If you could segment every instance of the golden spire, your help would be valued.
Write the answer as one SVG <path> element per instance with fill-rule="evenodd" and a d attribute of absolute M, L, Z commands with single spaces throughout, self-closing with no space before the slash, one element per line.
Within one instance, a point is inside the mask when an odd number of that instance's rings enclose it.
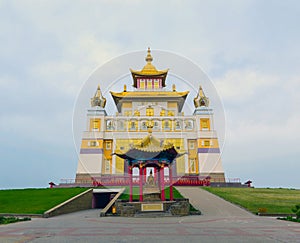
<path fill-rule="evenodd" d="M 98 106 L 104 108 L 106 104 L 106 98 L 103 97 L 101 91 L 100 86 L 99 84 L 96 92 L 93 98 L 91 98 L 91 106 L 93 107 Z"/>
<path fill-rule="evenodd" d="M 209 98 L 205 96 L 204 92 L 203 91 L 202 87 L 200 84 L 199 90 L 197 95 L 194 99 L 194 104 L 196 109 L 197 108 L 203 106 L 208 107 L 209 105 Z"/>
<path fill-rule="evenodd" d="M 151 64 L 152 60 L 153 62 L 153 57 L 151 55 L 151 51 L 149 46 L 148 48 L 147 55 L 145 59 L 146 62 Z"/>
<path fill-rule="evenodd" d="M 158 72 L 155 66 L 152 64 L 153 58 L 151 54 L 150 46 L 149 48 L 148 46 L 147 56 L 145 57 L 145 61 L 148 63 L 143 67 L 142 72 L 146 73 L 148 72 L 149 74 Z"/>

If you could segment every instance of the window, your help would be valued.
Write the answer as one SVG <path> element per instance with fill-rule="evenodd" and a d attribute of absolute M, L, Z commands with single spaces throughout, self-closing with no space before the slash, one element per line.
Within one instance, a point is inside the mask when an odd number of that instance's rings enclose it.
<path fill-rule="evenodd" d="M 152 89 L 153 87 L 152 83 L 152 79 L 147 79 L 147 89 Z"/>
<path fill-rule="evenodd" d="M 204 142 L 204 146 L 207 147 L 211 146 L 210 145 L 210 141 L 209 140 L 205 140 Z"/>
<path fill-rule="evenodd" d="M 159 79 L 155 79 L 154 82 L 154 87 L 155 89 L 159 89 Z"/>
<path fill-rule="evenodd" d="M 124 131 L 123 130 L 125 129 L 124 122 L 125 121 L 119 121 L 118 124 L 118 130 Z"/>
<path fill-rule="evenodd" d="M 89 144 L 90 147 L 95 147 L 99 145 L 100 144 L 96 141 L 90 141 Z"/>
<path fill-rule="evenodd" d="M 171 128 L 171 121 L 170 120 L 167 120 L 163 121 L 163 126 L 164 130 L 170 130 Z"/>
<path fill-rule="evenodd" d="M 154 121 L 153 124 L 153 129 L 155 130 L 159 130 L 159 122 L 158 121 Z"/>
<path fill-rule="evenodd" d="M 143 121 L 141 125 L 141 130 L 147 130 L 147 122 L 145 121 Z"/>
<path fill-rule="evenodd" d="M 107 120 L 106 123 L 106 129 L 109 130 L 113 130 L 114 125 L 113 127 L 113 121 L 109 120 Z"/>
<path fill-rule="evenodd" d="M 181 130 L 181 126 L 180 121 L 176 120 L 175 123 L 175 129 L 177 130 Z"/>
<path fill-rule="evenodd" d="M 100 121 L 98 120 L 94 120 L 93 123 L 93 128 L 95 129 L 99 129 L 99 125 Z"/>
<path fill-rule="evenodd" d="M 140 116 L 140 112 L 137 110 L 134 111 L 134 116 Z"/>
<path fill-rule="evenodd" d="M 106 144 L 106 150 L 111 150 L 111 144 L 112 146 L 111 142 L 107 141 Z"/>
<path fill-rule="evenodd" d="M 125 111 L 125 116 L 132 116 L 132 111 Z"/>
<path fill-rule="evenodd" d="M 209 130 L 210 128 L 209 123 L 209 119 L 200 119 L 200 129 L 203 130 Z"/>
<path fill-rule="evenodd" d="M 138 126 L 137 121 L 130 121 L 129 124 L 129 130 L 136 130 L 137 128 L 137 124 Z"/>
<path fill-rule="evenodd" d="M 165 116 L 166 114 L 166 113 L 165 109 L 162 109 L 160 113 L 160 116 Z"/>
<path fill-rule="evenodd" d="M 93 131 L 99 131 L 100 129 L 100 119 L 91 119 L 90 122 L 90 130 Z"/>
<path fill-rule="evenodd" d="M 185 121 L 185 129 L 188 130 L 192 130 L 193 128 L 193 121 L 189 120 L 187 121 Z"/>
<path fill-rule="evenodd" d="M 168 116 L 174 116 L 174 112 L 172 111 L 168 111 Z"/>
<path fill-rule="evenodd" d="M 154 108 L 150 107 L 146 108 L 146 116 L 154 116 Z"/>
<path fill-rule="evenodd" d="M 140 87 L 139 85 L 140 89 L 145 89 L 145 80 L 144 79 L 140 79 Z"/>
<path fill-rule="evenodd" d="M 131 124 L 131 128 L 135 129 L 135 122 L 132 121 Z"/>
<path fill-rule="evenodd" d="M 189 141 L 189 149 L 193 150 L 194 148 L 195 150 L 195 142 L 193 141 Z"/>
<path fill-rule="evenodd" d="M 165 128 L 169 128 L 170 126 L 169 125 L 169 121 L 165 121 Z"/>

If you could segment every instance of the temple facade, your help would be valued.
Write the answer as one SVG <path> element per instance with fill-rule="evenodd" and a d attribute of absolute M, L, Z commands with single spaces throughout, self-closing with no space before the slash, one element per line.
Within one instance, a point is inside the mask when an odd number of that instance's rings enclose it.
<path fill-rule="evenodd" d="M 141 144 L 151 128 L 151 132 L 159 142 L 162 148 L 166 144 L 172 145 L 178 154 L 183 155 L 172 160 L 172 171 L 173 183 L 183 178 L 192 178 L 197 181 L 208 178 L 213 182 L 225 182 L 224 173 L 220 156 L 220 149 L 217 134 L 213 122 L 213 111 L 210 107 L 209 100 L 199 83 L 199 92 L 194 99 L 194 113 L 189 115 L 184 114 L 183 109 L 189 91 L 177 91 L 174 84 L 171 89 L 166 90 L 166 81 L 168 70 L 157 70 L 152 63 L 153 59 L 149 48 L 145 65 L 140 71 L 130 69 L 134 91 L 128 91 L 125 84 L 121 92 L 109 91 L 117 108 L 117 115 L 108 115 L 105 109 L 106 101 L 102 94 L 99 85 L 95 94 L 91 99 L 91 106 L 87 111 L 87 128 L 83 133 L 77 170 L 76 177 L 76 183 L 103 181 L 99 184 L 125 184 L 128 176 L 128 165 L 122 156 L 115 156 L 115 154 L 124 154 L 132 148 Z M 166 172 L 167 178 L 170 172 Z"/>

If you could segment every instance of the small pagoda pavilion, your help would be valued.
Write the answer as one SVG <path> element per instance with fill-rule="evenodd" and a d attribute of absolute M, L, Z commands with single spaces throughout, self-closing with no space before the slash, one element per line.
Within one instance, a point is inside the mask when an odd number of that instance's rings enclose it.
<path fill-rule="evenodd" d="M 139 144 L 131 146 L 129 150 L 123 154 L 115 153 L 115 155 L 123 159 L 128 164 L 129 184 L 130 188 L 129 195 L 129 201 L 132 202 L 133 200 L 133 168 L 136 167 L 139 169 L 139 201 L 142 202 L 143 200 L 143 186 L 146 186 L 152 183 L 158 187 L 160 195 L 160 201 L 166 201 L 165 192 L 165 168 L 167 167 L 169 171 L 169 189 L 170 195 L 169 195 L 171 202 L 173 199 L 173 195 L 172 168 L 171 168 L 173 160 L 183 155 L 178 153 L 174 147 L 173 143 L 165 143 L 156 138 L 152 134 L 152 128 L 151 124 L 148 128 L 148 134 Z M 147 167 L 153 167 L 156 178 L 151 178 L 154 181 L 149 180 L 152 176 L 152 169 L 146 183 L 145 178 L 147 170 Z"/>

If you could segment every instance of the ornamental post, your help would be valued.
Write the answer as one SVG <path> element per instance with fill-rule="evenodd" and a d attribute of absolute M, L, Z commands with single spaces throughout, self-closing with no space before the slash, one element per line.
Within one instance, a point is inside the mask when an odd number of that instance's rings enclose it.
<path fill-rule="evenodd" d="M 139 164 L 139 201 L 142 202 L 143 200 L 143 169 L 142 164 Z"/>
<path fill-rule="evenodd" d="M 172 175 L 173 177 L 172 173 L 173 175 L 172 171 L 172 167 L 170 163 L 169 168 L 169 193 L 170 201 L 174 200 L 173 199 L 173 184 Z"/>
<path fill-rule="evenodd" d="M 164 201 L 165 201 L 165 190 L 164 175 L 164 164 L 162 164 L 160 170 L 160 174 L 161 184 L 160 182 L 161 186 L 161 200 Z"/>
<path fill-rule="evenodd" d="M 133 180 L 132 175 L 132 169 L 133 169 L 131 165 L 128 166 L 129 182 L 129 202 L 132 202 L 133 200 L 133 183 L 132 178 Z"/>
<path fill-rule="evenodd" d="M 143 169 L 143 185 L 147 180 L 146 176 L 147 174 L 147 169 L 145 166 Z"/>

